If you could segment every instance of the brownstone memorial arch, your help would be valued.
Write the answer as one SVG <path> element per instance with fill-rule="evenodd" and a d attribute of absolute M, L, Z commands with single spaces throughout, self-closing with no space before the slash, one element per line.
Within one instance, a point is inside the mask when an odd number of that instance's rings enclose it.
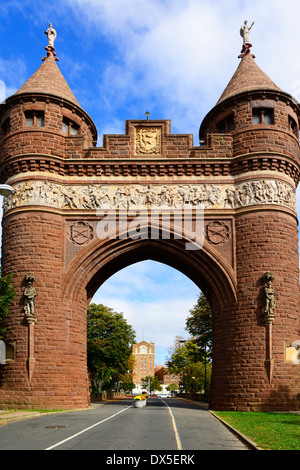
<path fill-rule="evenodd" d="M 141 260 L 152 259 L 168 264 L 186 274 L 205 294 L 213 310 L 213 368 L 210 408 L 233 410 L 299 410 L 300 385 L 298 236 L 295 192 L 299 178 L 299 105 L 291 96 L 280 89 L 258 68 L 247 44 L 243 48 L 238 68 L 214 108 L 207 114 L 200 127 L 201 146 L 194 146 L 192 135 L 172 135 L 169 120 L 127 120 L 124 135 L 105 135 L 102 147 L 96 147 L 97 131 L 92 120 L 79 104 L 59 70 L 53 45 L 49 45 L 43 63 L 24 85 L 1 106 L 1 161 L 0 172 L 1 182 L 12 186 L 14 193 L 4 198 L 3 213 L 2 258 L 3 274 L 13 273 L 16 296 L 6 323 L 6 361 L 1 366 L 0 406 L 12 407 L 77 408 L 90 405 L 86 363 L 86 309 L 94 293 L 108 277 L 122 268 Z"/>

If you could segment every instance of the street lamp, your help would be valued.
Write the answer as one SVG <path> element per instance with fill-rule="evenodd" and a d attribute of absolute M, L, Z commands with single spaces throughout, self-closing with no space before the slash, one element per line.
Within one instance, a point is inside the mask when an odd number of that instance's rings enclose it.
<path fill-rule="evenodd" d="M 0 184 L 0 195 L 3 196 L 8 196 L 12 194 L 13 194 L 14 190 L 12 187 L 6 184 Z"/>

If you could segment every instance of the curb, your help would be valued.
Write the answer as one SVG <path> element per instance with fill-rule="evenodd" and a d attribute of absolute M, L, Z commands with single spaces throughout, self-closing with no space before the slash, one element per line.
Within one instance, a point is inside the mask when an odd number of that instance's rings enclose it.
<path fill-rule="evenodd" d="M 264 449 L 260 447 L 252 440 L 247 436 L 243 434 L 230 425 L 225 421 L 218 416 L 212 411 L 208 410 L 211 415 L 212 415 L 217 419 L 227 428 L 239 439 L 253 450 L 264 450 Z"/>
<path fill-rule="evenodd" d="M 239 431 L 230 425 L 225 421 L 218 416 L 212 411 L 208 409 L 208 404 L 201 402 L 190 400 L 186 398 L 177 397 L 177 398 L 187 402 L 192 403 L 205 409 L 213 416 L 217 419 L 241 441 L 253 450 L 264 450 L 264 449 L 260 447 L 252 440 L 247 436 L 243 434 Z"/>

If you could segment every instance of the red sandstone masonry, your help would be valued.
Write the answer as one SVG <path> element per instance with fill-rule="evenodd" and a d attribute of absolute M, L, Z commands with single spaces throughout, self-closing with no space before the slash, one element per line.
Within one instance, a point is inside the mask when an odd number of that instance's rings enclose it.
<path fill-rule="evenodd" d="M 299 410 L 299 365 L 285 363 L 285 343 L 299 338 L 299 287 L 297 222 L 294 212 L 282 206 L 258 205 L 251 207 L 210 209 L 205 215 L 207 220 L 223 220 L 230 226 L 230 238 L 227 245 L 215 246 L 206 240 L 202 250 L 191 252 L 185 250 L 183 240 L 142 240 L 120 239 L 104 241 L 96 239 L 66 255 L 72 241 L 68 239 L 67 227 L 70 220 L 81 220 L 96 223 L 94 211 L 65 212 L 40 206 L 14 208 L 5 215 L 3 222 L 2 266 L 5 274 L 13 272 L 17 296 L 12 307 L 12 315 L 6 320 L 7 330 L 6 341 L 15 344 L 16 360 L 1 367 L 0 404 L 12 407 L 78 408 L 88 406 L 89 398 L 86 362 L 86 311 L 88 303 L 99 286 L 113 273 L 133 262 L 151 258 L 179 268 L 201 288 L 211 303 L 213 314 L 213 378 L 210 409 L 249 410 Z M 257 178 L 271 178 L 297 185 L 300 171 L 298 142 L 289 126 L 289 119 L 293 117 L 299 130 L 299 110 L 297 105 L 257 69 L 251 58 L 247 56 L 217 105 L 208 114 L 201 125 L 200 134 L 206 145 L 194 146 L 191 135 L 172 135 L 170 121 L 125 121 L 125 135 L 104 136 L 103 147 L 94 147 L 97 132 L 91 119 L 78 105 L 77 101 L 57 70 L 55 62 L 46 60 L 44 65 L 1 110 L 0 127 L 10 116 L 10 131 L 0 136 L 1 165 L 0 174 L 3 182 L 13 177 L 15 182 L 45 178 L 60 184 L 68 184 L 76 178 L 78 184 L 201 184 L 206 183 L 220 185 L 222 181 L 241 184 Z M 275 276 L 276 305 L 272 349 L 275 369 L 270 381 L 265 369 L 266 345 L 266 328 L 263 321 L 262 275 L 269 269 Z M 34 342 L 35 366 L 30 382 L 27 369 L 28 343 L 28 328 L 24 319 L 24 277 L 29 271 L 35 271 L 37 292 L 36 303 L 37 321 L 34 326 Z M 135 155 L 135 133 L 138 126 L 160 127 L 161 131 L 161 155 Z M 257 105 L 274 107 L 274 124 L 253 126 L 252 121 L 252 108 Z M 44 110 L 45 124 L 43 128 L 25 128 L 25 114 L 26 110 Z M 79 136 L 66 136 L 62 131 L 63 116 L 79 125 Z M 226 135 L 218 132 L 218 122 L 234 113 L 234 130 Z M 60 90 L 61 98 L 55 93 Z"/>
<path fill-rule="evenodd" d="M 296 221 L 293 217 L 268 211 L 261 214 L 259 212 L 238 216 L 236 220 L 237 266 L 238 288 L 238 304 L 236 309 L 228 313 L 227 317 L 214 323 L 215 345 L 222 345 L 224 354 L 218 368 L 214 368 L 214 386 L 216 391 L 211 406 L 215 409 L 223 409 L 224 395 L 230 397 L 232 404 L 228 409 L 250 410 L 255 409 L 263 410 L 275 408 L 279 410 L 298 409 L 300 392 L 300 372 L 296 365 L 286 363 L 284 355 L 285 348 L 284 341 L 291 341 L 291 336 L 299 337 L 299 302 L 298 251 Z M 275 363 L 274 376 L 271 387 L 264 367 L 265 351 L 265 326 L 262 320 L 263 302 L 261 277 L 266 270 L 270 270 L 275 276 L 274 284 L 277 304 L 273 332 L 273 355 Z M 223 381 L 224 369 L 232 369 L 232 374 L 225 386 Z M 214 354 L 221 354 L 218 349 L 214 350 Z"/>
<path fill-rule="evenodd" d="M 41 404 L 41 396 L 45 394 L 49 408 L 60 405 L 57 393 L 63 389 L 64 393 L 63 406 L 69 404 L 71 395 L 74 405 L 83 406 L 88 405 L 87 391 L 86 386 L 87 382 L 84 316 L 77 319 L 68 317 L 65 306 L 61 298 L 61 265 L 64 240 L 62 229 L 62 217 L 40 213 L 26 213 L 26 215 L 15 215 L 13 221 L 6 218 L 3 231 L 4 237 L 3 264 L 7 272 L 14 272 L 14 285 L 17 293 L 17 297 L 12 308 L 14 314 L 9 318 L 7 336 L 7 342 L 15 341 L 17 350 L 17 361 L 3 367 L 2 374 L 3 385 L 0 390 L 0 399 L 6 389 L 5 382 L 9 383 L 9 377 L 17 377 L 16 394 L 20 391 L 20 397 L 26 397 L 26 402 L 34 407 Z M 26 371 L 27 349 L 27 327 L 22 320 L 23 316 L 23 304 L 24 276 L 28 271 L 33 271 L 37 277 L 36 287 L 38 294 L 36 298 L 36 305 L 37 321 L 35 325 L 35 354 L 36 364 L 32 381 L 29 383 Z M 82 401 L 82 395 L 78 400 L 73 394 L 80 396 L 82 387 L 86 392 L 86 402 Z M 10 402 L 15 400 L 11 395 Z M 5 403 L 9 404 L 8 397 Z M 5 230 L 8 223 L 9 228 Z"/>

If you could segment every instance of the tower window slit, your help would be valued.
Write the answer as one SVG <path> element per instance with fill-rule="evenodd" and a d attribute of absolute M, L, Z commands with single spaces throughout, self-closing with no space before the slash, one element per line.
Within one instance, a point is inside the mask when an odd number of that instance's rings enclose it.
<path fill-rule="evenodd" d="M 254 108 L 252 112 L 252 121 L 253 125 L 261 124 L 263 123 L 269 125 L 275 124 L 274 123 L 274 110 L 270 108 Z"/>

